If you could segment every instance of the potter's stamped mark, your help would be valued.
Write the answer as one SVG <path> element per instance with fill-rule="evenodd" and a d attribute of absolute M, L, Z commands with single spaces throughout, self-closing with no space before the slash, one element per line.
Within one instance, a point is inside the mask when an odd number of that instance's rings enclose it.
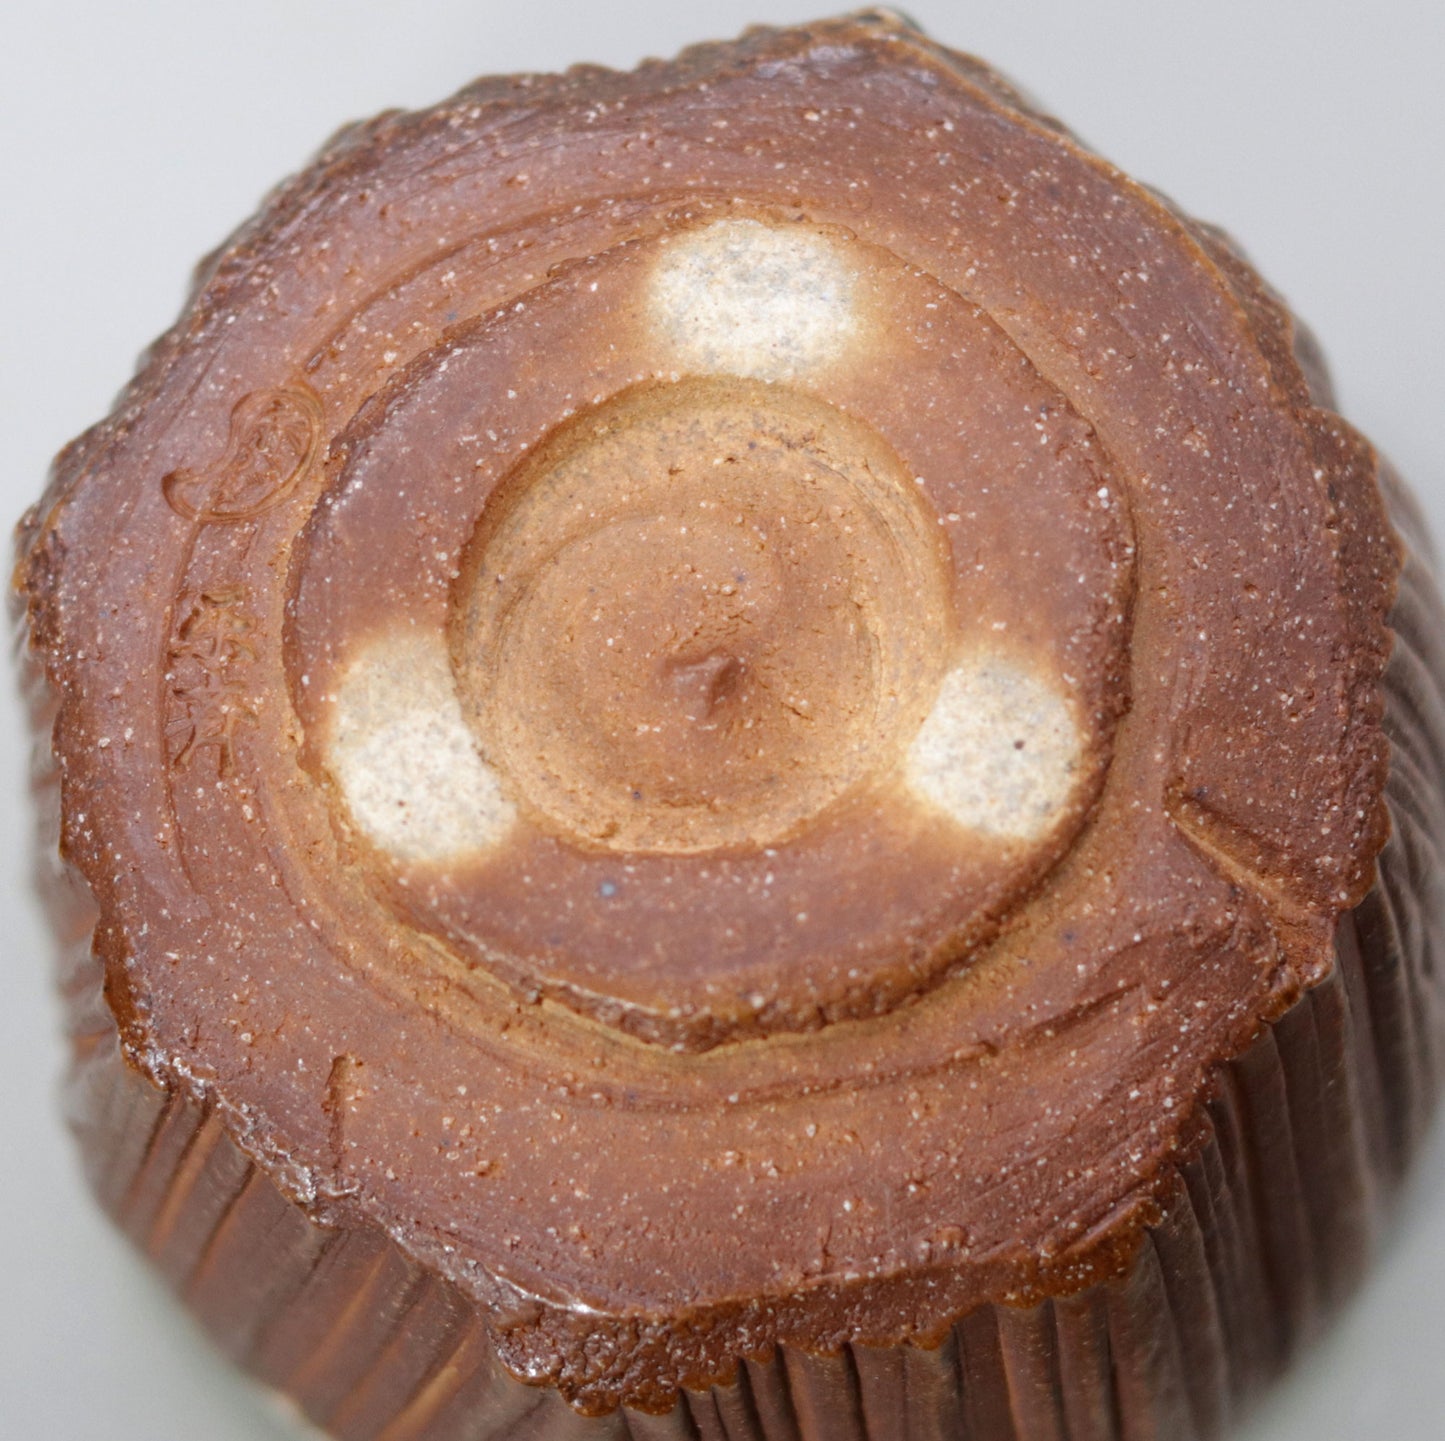
<path fill-rule="evenodd" d="M 162 479 L 163 494 L 172 509 L 185 519 L 207 524 L 242 523 L 263 514 L 291 494 L 316 463 L 322 444 L 322 411 L 318 397 L 308 389 L 293 388 L 257 390 L 242 397 L 232 410 L 226 451 L 216 463 L 202 470 L 176 469 Z"/>
<path fill-rule="evenodd" d="M 183 617 L 169 647 L 166 669 L 167 703 L 166 731 L 172 754 L 172 766 L 188 769 L 203 750 L 215 751 L 218 775 L 226 776 L 232 768 L 234 731 L 239 722 L 256 719 L 255 708 L 244 683 L 244 671 L 257 657 L 248 637 L 253 625 L 241 607 L 245 592 L 239 587 L 229 586 L 181 596 L 179 606 Z"/>

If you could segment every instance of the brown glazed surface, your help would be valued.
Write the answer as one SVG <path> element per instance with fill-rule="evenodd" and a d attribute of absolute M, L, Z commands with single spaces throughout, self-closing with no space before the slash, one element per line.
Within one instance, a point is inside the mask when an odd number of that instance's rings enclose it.
<path fill-rule="evenodd" d="M 1396 1173 L 1430 1104 L 1420 1070 L 1439 1017 L 1433 991 L 1378 1010 L 1434 944 L 1429 905 L 1398 935 L 1440 827 L 1432 585 L 1417 566 L 1389 687 L 1382 687 L 1402 556 L 1368 447 L 1337 415 L 1286 314 L 1224 242 L 1096 159 L 989 73 L 882 14 L 706 46 L 634 72 L 483 80 L 436 109 L 351 127 L 202 268 L 191 304 L 105 422 L 69 448 L 23 532 L 19 584 L 57 715 L 64 849 L 99 906 L 94 946 L 124 1057 L 170 1099 L 77 1102 L 105 1197 L 158 1255 L 193 1222 L 145 1189 L 226 1162 L 247 1205 L 304 1211 L 313 1252 L 349 1236 L 365 1309 L 395 1283 L 456 1355 L 473 1345 L 591 1414 L 627 1410 L 634 1435 L 884 1435 L 828 1415 L 887 1413 L 892 1361 L 857 1359 L 902 1342 L 964 1346 L 958 1318 L 990 1316 L 991 1355 L 1044 1356 L 1020 1330 L 1043 1304 L 1077 1332 L 1037 1394 L 1079 1396 L 1098 1287 L 1119 1286 L 1113 1346 L 1199 1258 L 1227 1269 L 1220 1236 L 1233 1133 L 1280 1111 L 1306 1134 L 1352 1136 L 1347 1187 Z M 443 1409 L 460 1363 L 417 1362 L 417 1391 L 347 1406 L 266 1362 L 280 1342 L 236 1338 L 246 1300 L 206 1301 L 207 1251 L 184 1285 L 224 1341 L 341 1435 L 375 1435 L 406 1394 Z M 685 1386 L 729 1385 L 749 1359 L 752 1420 L 647 1431 Z M 72 985 L 83 1069 L 114 1053 L 85 962 Z M 795 1420 L 769 1430 L 760 1361 L 783 1346 Z M 1356 1270 L 1365 1223 L 1320 1249 L 1325 1292 Z M 1375 866 L 1393 815 L 1402 873 L 1387 926 Z M 1273 1267 L 1287 1273 L 1291 1230 L 1256 1180 Z M 1276 1275 L 1258 1335 L 1312 1310 Z M 1018 1436 L 1055 1434 L 1029 1414 L 1016 1358 L 1010 1403 Z M 1156 1417 L 1116 1369 L 1113 1417 Z M 1359 1099 L 1331 1129 L 1324 1096 Z M 854 1379 L 826 1379 L 844 1345 Z"/>

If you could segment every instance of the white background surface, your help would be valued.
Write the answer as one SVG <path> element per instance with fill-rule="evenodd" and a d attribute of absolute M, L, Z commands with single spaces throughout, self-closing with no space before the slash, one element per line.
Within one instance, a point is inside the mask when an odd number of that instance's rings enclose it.
<path fill-rule="evenodd" d="M 135 0 L 129 4 L 56 0 L 7 7 L 0 22 L 0 517 L 12 520 L 37 493 L 51 453 L 105 411 L 142 345 L 173 320 L 190 267 L 344 119 L 436 100 L 477 74 L 596 61 L 622 66 L 761 21 L 780 22 L 824 14 L 820 6 L 765 0 L 690 5 L 631 0 L 589 5 L 551 0 Z M 1445 5 L 1439 0 L 1260 0 L 946 3 L 914 0 L 908 8 L 938 39 L 998 63 L 1106 155 L 1201 216 L 1225 224 L 1325 341 L 1348 415 L 1399 462 L 1445 537 L 1445 278 L 1445 83 Z M 0 880 L 6 936 L 0 1062 L 0 1441 L 254 1441 L 291 1435 L 199 1341 L 89 1204 L 57 1112 L 56 1089 L 62 1061 L 43 930 L 25 876 L 29 841 L 19 708 L 7 688 L 0 715 Z M 1321 1348 L 1262 1408 L 1247 1441 L 1438 1441 L 1445 1436 L 1445 1136 L 1438 1130 L 1369 1288 Z"/>

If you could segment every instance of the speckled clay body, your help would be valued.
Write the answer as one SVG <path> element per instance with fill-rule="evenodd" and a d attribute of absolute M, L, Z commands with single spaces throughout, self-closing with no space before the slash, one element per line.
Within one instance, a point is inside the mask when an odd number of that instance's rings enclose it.
<path fill-rule="evenodd" d="M 107 420 L 68 449 L 19 539 L 38 719 L 53 728 L 65 866 L 54 885 L 76 1057 L 73 1110 L 97 1192 L 230 1353 L 340 1438 L 697 1438 L 712 1441 L 1212 1436 L 1348 1292 L 1433 1103 L 1442 757 L 1440 611 L 1409 501 L 1333 405 L 1317 353 L 1230 245 L 1094 157 L 991 73 L 882 13 L 707 46 L 637 70 L 481 81 L 435 109 L 349 128 L 202 268 L 192 300 Z"/>

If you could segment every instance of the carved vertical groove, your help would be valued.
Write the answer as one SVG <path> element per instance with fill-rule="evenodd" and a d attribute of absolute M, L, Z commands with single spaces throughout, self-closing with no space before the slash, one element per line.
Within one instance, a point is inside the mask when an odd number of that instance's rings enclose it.
<path fill-rule="evenodd" d="M 1392 825 L 1369 895 L 1338 923 L 1333 966 L 1279 1019 L 1213 1075 L 1188 1146 L 1154 1186 L 1158 1214 L 1120 1274 L 1067 1293 L 979 1305 L 926 1345 L 845 1345 L 821 1355 L 781 1343 L 742 1358 L 730 1380 L 682 1389 L 668 1411 L 581 1415 L 553 1388 L 525 1384 L 504 1366 L 480 1303 L 364 1219 L 313 1218 L 240 1143 L 234 1118 L 206 1093 L 160 1089 L 121 1048 L 110 1014 L 125 1011 L 87 941 L 98 908 L 59 847 L 60 772 L 47 752 L 32 776 L 46 841 L 41 882 L 63 950 L 60 980 L 73 1047 L 68 1107 L 91 1186 L 114 1221 L 147 1252 L 224 1351 L 342 1441 L 1208 1441 L 1229 1426 L 1244 1401 L 1287 1364 L 1356 1285 L 1390 1197 L 1425 1132 L 1445 1063 L 1445 1008 L 1438 951 L 1445 899 L 1445 613 L 1421 559 L 1408 556 L 1391 619 L 1396 639 L 1383 684 L 1391 767 L 1384 793 Z M 299 381 L 246 393 L 231 409 L 225 447 L 161 478 L 157 509 L 187 532 L 183 590 L 168 597 L 161 717 L 169 769 L 227 776 L 264 718 L 251 681 L 262 627 L 248 591 L 227 574 L 255 525 L 320 476 L 326 441 L 320 396 Z M 60 530 L 42 531 L 37 511 L 22 542 L 37 633 L 24 676 L 36 730 L 47 735 L 59 711 L 36 656 L 60 637 Z M 1253 277 L 1200 232 L 1262 334 L 1284 322 Z M 1005 110 L 1020 103 L 997 80 L 957 62 Z M 1294 339 L 1321 399 L 1328 389 L 1307 336 Z M 1367 606 L 1363 561 L 1345 605 Z M 1408 500 L 1389 496 L 1403 529 L 1416 527 Z M 709 697 L 733 672 L 699 672 Z M 362 148 L 377 131 L 356 130 L 348 143 Z M 1350 677 L 1374 681 L 1364 659 Z M 333 1077 L 341 1097 L 350 1060 Z"/>
<path fill-rule="evenodd" d="M 1282 1367 L 1357 1282 L 1383 1207 L 1428 1121 L 1440 1016 L 1433 868 L 1439 805 L 1422 801 L 1422 768 L 1440 769 L 1432 715 L 1394 703 L 1400 685 L 1416 686 L 1422 669 L 1407 636 L 1386 676 L 1397 761 L 1389 792 L 1395 825 L 1373 892 L 1339 927 L 1334 970 L 1220 1075 L 1198 1146 L 1180 1162 L 1178 1181 L 1127 1276 L 1027 1308 L 987 1305 L 962 1318 L 939 1344 L 810 1354 L 789 1347 L 743 1361 L 731 1383 L 684 1394 L 669 1413 L 584 1417 L 504 1370 L 479 1310 L 462 1293 L 364 1226 L 333 1230 L 309 1220 L 232 1141 L 224 1115 L 201 1101 L 160 1090 L 128 1064 L 113 1036 L 82 1037 L 75 1054 L 68 1102 L 94 1190 L 121 1226 L 150 1250 L 223 1349 L 345 1441 L 947 1441 L 1172 1441 L 1220 1434 L 1245 1398 Z M 1422 623 L 1420 596 L 1407 585 L 1400 606 L 1412 629 Z"/>
<path fill-rule="evenodd" d="M 1244 1396 L 1280 1367 L 1357 1278 L 1388 1182 L 1421 1121 L 1387 1137 L 1378 1095 L 1422 1095 L 1420 1058 L 1397 1046 L 1383 1059 L 1362 1044 L 1397 997 L 1401 970 L 1414 966 L 1395 930 L 1389 963 L 1358 949 L 1346 928 L 1337 970 L 1223 1075 L 1204 1141 L 1182 1168 L 1178 1189 L 1127 1277 L 1030 1310 L 988 1306 L 966 1316 L 938 1347 L 854 1348 L 831 1357 L 788 1350 L 744 1362 L 734 1382 L 689 1395 L 667 1415 L 619 1414 L 614 1424 L 635 1441 L 1056 1441 L 1123 1441 L 1217 1435 Z M 72 1104 L 98 1141 L 90 1148 L 92 1184 L 120 1223 L 149 1247 L 224 1349 L 346 1441 L 484 1441 L 490 1437 L 603 1436 L 613 1427 L 557 1409 L 555 1397 L 515 1381 L 499 1363 L 482 1318 L 463 1295 L 365 1228 L 331 1232 L 307 1219 L 233 1143 L 218 1112 L 175 1093 L 167 1095 L 131 1069 L 112 1043 L 87 1056 L 74 1070 Z M 1353 991 L 1371 1008 L 1358 1016 Z"/>

